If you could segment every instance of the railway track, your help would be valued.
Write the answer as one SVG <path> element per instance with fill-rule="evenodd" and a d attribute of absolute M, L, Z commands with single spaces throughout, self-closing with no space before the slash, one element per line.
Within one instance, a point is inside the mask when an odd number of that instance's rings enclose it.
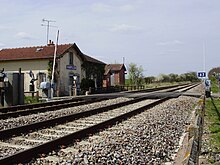
<path fill-rule="evenodd" d="M 107 100 L 103 98 L 93 98 L 95 99 L 88 100 L 84 100 L 80 99 L 76 100 L 65 100 L 45 103 L 32 105 L 24 106 L 24 109 L 21 109 L 20 105 L 18 110 L 14 111 L 16 107 L 15 108 L 14 106 L 12 111 L 11 108 L 9 108 L 1 109 L 4 111 L 1 111 L 0 116 L 0 120 L 3 119 L 11 118 L 13 117 L 24 116 L 32 114 L 41 113 L 45 112 L 58 110 L 60 109 L 72 107 L 89 104 L 102 101 L 103 100 Z"/>
<path fill-rule="evenodd" d="M 75 97 L 69 99 L 65 99 L 54 101 L 47 102 L 41 103 L 32 104 L 24 105 L 13 106 L 7 107 L 0 107 L 0 114 L 3 113 L 14 112 L 22 110 L 29 110 L 43 107 L 47 107 L 71 103 L 77 103 L 77 101 L 80 105 L 80 102 L 84 102 L 90 100 L 96 100 L 99 95 L 91 95 L 89 96 L 83 97 L 79 97 L 75 98 Z M 183 86 L 181 85 L 175 85 L 171 86 L 166 86 L 154 88 L 152 88 L 136 91 L 128 91 L 124 93 L 129 93 L 146 92 L 152 92 L 166 89 L 173 88 L 180 86 Z M 106 99 L 118 97 L 118 96 L 119 95 L 112 94 L 114 95 L 110 94 L 111 95 L 104 94 L 104 99 Z M 121 93 L 119 96 L 123 96 L 125 94 Z"/>
<path fill-rule="evenodd" d="M 13 106 L 4 108 L 0 108 L 0 119 L 5 119 L 13 117 L 23 116 L 31 114 L 39 113 L 48 111 L 52 111 L 64 108 L 72 107 L 81 105 L 88 104 L 95 102 L 100 102 L 98 101 L 105 100 L 110 98 L 114 98 L 117 96 L 101 98 L 97 97 L 82 97 L 69 99 L 63 100 L 54 101 L 42 103 L 33 104 L 25 105 Z M 162 87 L 158 88 L 144 90 L 147 92 L 156 91 L 164 89 L 166 89 L 169 87 Z M 130 92 L 127 93 L 133 93 L 134 91 Z"/>
<path fill-rule="evenodd" d="M 56 112 L 54 113 L 55 115 L 57 111 L 61 116 L 63 115 L 62 112 L 58 112 L 57 110 L 71 107 L 76 107 L 81 105 L 87 105 L 92 103 L 96 103 L 101 101 L 106 100 L 110 97 L 108 96 L 105 98 L 101 97 L 100 99 L 98 96 L 94 98 L 93 97 L 88 100 L 84 100 L 76 102 L 71 102 L 71 100 L 58 101 L 58 103 L 52 103 L 49 107 L 47 103 L 46 105 L 45 108 L 43 103 L 41 108 L 39 104 L 37 104 L 37 108 L 27 109 L 14 111 L 0 114 L 0 120 L 6 119 L 8 118 L 12 118 L 24 116 L 33 114 L 37 114 L 35 115 L 33 115 L 34 120 L 38 120 L 41 121 L 42 119 L 38 117 L 42 116 L 42 113 L 47 112 L 52 111 Z M 134 96 L 134 95 L 131 97 L 138 97 L 147 96 L 155 92 L 148 92 L 147 94 L 144 92 L 141 93 L 143 94 L 138 93 L 138 95 Z M 179 88 L 183 88 L 181 87 L 176 87 L 178 88 L 164 89 L 162 91 L 170 92 Z M 79 112 L 77 110 L 73 112 L 68 110 L 66 110 L 66 113 L 75 113 Z M 23 121 L 23 119 L 22 119 L 19 121 L 20 125 Z M 160 91 L 156 90 L 156 91 L 157 94 L 161 92 L 161 89 Z M 125 96 L 128 97 L 129 97 L 133 94 L 129 94 Z M 47 117 L 51 118 L 51 114 Z M 1 124 L 0 126 L 0 131 L 1 129 Z M 161 96 L 159 97 L 163 97 L 165 96 Z M 115 95 L 114 98 L 116 97 Z M 48 113 L 44 113 L 46 114 Z M 13 122 L 12 120 L 11 122 Z M 28 106 L 29 108 L 29 105 Z M 32 106 L 33 108 L 33 105 Z M 19 107 L 20 109 L 20 106 Z"/>
<path fill-rule="evenodd" d="M 147 100 L 144 96 L 127 101 L 105 107 L 94 109 L 90 111 L 81 112 L 49 120 L 22 126 L 4 130 L 0 132 L 2 142 L 0 144 L 0 164 L 9 164 L 27 161 L 38 153 L 47 153 L 64 145 L 66 145 L 72 142 L 94 133 L 101 129 L 103 129 L 134 115 L 139 113 L 170 98 L 168 97 L 156 100 Z M 185 86 L 183 90 L 187 90 L 195 86 Z M 179 95 L 182 94 L 178 92 L 175 94 Z M 169 95 L 173 95 L 175 93 L 169 93 Z"/>
<path fill-rule="evenodd" d="M 150 93 L 158 91 L 162 91 L 165 90 L 166 92 L 170 91 L 179 87 L 179 85 L 175 85 L 173 86 L 167 86 L 150 89 L 143 90 L 139 91 L 132 91 L 124 93 L 116 94 L 105 95 L 104 98 L 101 94 L 101 96 L 96 96 L 82 97 L 55 101 L 43 103 L 34 104 L 26 105 L 15 106 L 3 108 L 0 108 L 0 120 L 3 119 L 11 118 L 33 114 L 45 112 L 50 111 L 54 111 L 60 109 L 77 106 L 88 104 L 96 102 L 99 102 L 103 100 L 107 100 L 107 99 L 119 97 L 119 96 L 132 95 L 132 93 L 145 93 L 146 95 L 146 92 Z M 182 87 L 181 85 L 180 88 Z"/>
<path fill-rule="evenodd" d="M 21 110 L 26 110 L 36 108 L 48 106 L 50 106 L 62 104 L 74 102 L 79 102 L 84 100 L 81 98 L 74 98 L 76 99 L 70 98 L 72 99 L 61 100 L 48 102 L 40 103 L 32 104 L 22 105 L 7 107 L 0 108 L 0 112 L 2 113 L 13 112 Z"/>
<path fill-rule="evenodd" d="M 175 88 L 179 86 L 185 86 L 183 85 L 175 85 L 171 86 L 166 86 L 154 88 L 144 89 L 146 90 L 132 91 L 128 91 L 120 93 L 106 94 L 92 95 L 84 97 L 74 97 L 69 99 L 65 99 L 54 101 L 47 102 L 41 103 L 31 104 L 14 106 L 6 107 L 0 107 L 0 114 L 5 113 L 20 111 L 22 111 L 26 110 L 26 111 L 43 107 L 51 107 L 51 106 L 55 107 L 58 105 L 57 109 L 61 108 L 58 106 L 61 105 L 74 103 L 73 104 L 69 106 L 75 106 L 74 104 L 78 105 L 82 104 L 85 102 L 90 101 L 94 101 L 98 99 L 106 99 L 115 98 L 120 96 L 124 96 L 126 94 L 142 92 L 153 92 L 167 89 L 171 88 Z M 103 96 L 105 97 L 102 97 Z"/>

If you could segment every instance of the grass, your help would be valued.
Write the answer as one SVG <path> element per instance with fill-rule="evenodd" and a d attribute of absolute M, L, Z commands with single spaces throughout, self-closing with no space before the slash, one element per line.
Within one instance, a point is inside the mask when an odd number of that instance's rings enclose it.
<path fill-rule="evenodd" d="M 25 96 L 24 100 L 25 104 L 30 104 L 39 103 L 39 99 L 35 96 L 36 97 L 29 96 Z"/>
<path fill-rule="evenodd" d="M 211 91 L 214 93 L 218 93 L 219 92 L 219 88 L 217 84 L 213 84 L 211 88 Z"/>
<path fill-rule="evenodd" d="M 213 152 L 220 152 L 220 99 L 214 99 L 210 98 L 212 99 L 207 99 L 206 104 L 206 117 L 209 123 L 209 129 L 211 133 L 211 146 L 216 150 Z"/>
<path fill-rule="evenodd" d="M 211 80 L 211 91 L 214 93 L 218 93 L 219 91 L 219 87 L 218 80 L 214 77 L 212 77 Z"/>

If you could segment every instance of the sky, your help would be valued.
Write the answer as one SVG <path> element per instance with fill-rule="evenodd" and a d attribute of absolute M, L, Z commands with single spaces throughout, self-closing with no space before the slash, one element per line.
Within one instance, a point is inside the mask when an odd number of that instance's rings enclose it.
<path fill-rule="evenodd" d="M 169 74 L 171 73 L 180 74 L 193 71 L 197 72 L 202 71 L 209 71 L 211 68 L 220 66 L 220 1 L 218 0 L 110 0 L 27 0 L 0 0 L 0 49 L 7 48 L 25 47 L 47 45 L 47 33 L 46 26 L 41 26 L 47 24 L 43 19 L 55 21 L 50 23 L 49 35 L 49 39 L 56 41 L 56 34 L 59 28 L 59 44 L 76 43 L 83 53 L 109 64 L 122 63 L 124 61 L 127 68 L 132 63 L 143 68 L 144 76 L 156 76 L 160 74 Z"/>

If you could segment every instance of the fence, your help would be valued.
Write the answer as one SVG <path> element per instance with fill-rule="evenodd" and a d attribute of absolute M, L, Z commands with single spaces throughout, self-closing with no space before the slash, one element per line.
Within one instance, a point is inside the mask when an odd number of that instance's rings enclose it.
<path fill-rule="evenodd" d="M 94 88 L 84 89 L 83 88 L 82 93 L 83 95 L 86 91 L 90 91 L 88 92 L 94 94 L 104 93 L 108 93 L 119 92 L 124 91 L 137 90 L 141 90 L 145 89 L 145 86 L 111 86 L 109 87 L 104 87 Z"/>

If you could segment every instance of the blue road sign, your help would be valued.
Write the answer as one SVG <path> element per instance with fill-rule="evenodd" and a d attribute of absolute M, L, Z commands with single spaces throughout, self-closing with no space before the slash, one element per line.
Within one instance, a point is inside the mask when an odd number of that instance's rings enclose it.
<path fill-rule="evenodd" d="M 206 72 L 198 72 L 197 75 L 199 78 L 205 78 L 206 76 Z"/>

